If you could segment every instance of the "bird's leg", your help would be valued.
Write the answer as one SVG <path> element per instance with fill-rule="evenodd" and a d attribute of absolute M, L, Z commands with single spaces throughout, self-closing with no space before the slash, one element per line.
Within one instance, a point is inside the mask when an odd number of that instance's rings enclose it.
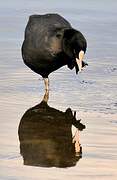
<path fill-rule="evenodd" d="M 49 97 L 49 79 L 48 78 L 44 78 L 45 89 L 45 93 L 43 98 L 43 102 L 44 100 L 47 104 Z"/>
<path fill-rule="evenodd" d="M 49 92 L 49 78 L 44 78 L 45 90 L 47 91 L 48 90 Z"/>
<path fill-rule="evenodd" d="M 45 93 L 43 99 L 44 102 L 48 103 L 49 95 L 49 90 L 45 90 Z"/>

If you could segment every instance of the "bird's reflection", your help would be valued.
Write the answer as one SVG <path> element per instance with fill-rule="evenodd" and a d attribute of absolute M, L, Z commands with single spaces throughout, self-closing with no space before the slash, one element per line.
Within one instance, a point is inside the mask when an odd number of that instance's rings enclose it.
<path fill-rule="evenodd" d="M 70 108 L 69 108 L 64 112 L 61 111 L 56 109 L 49 106 L 45 100 L 48 98 L 44 96 L 45 99 L 39 104 L 31 108 L 25 112 L 20 122 L 18 131 L 20 144 L 20 152 L 23 158 L 24 164 L 25 165 L 37 166 L 48 167 L 66 167 L 75 166 L 77 162 L 82 156 L 82 148 L 79 142 L 79 139 L 78 134 L 79 130 L 83 130 L 85 127 L 80 121 L 76 120 L 76 113 L 73 114 Z M 77 129 L 75 134 L 73 138 L 71 128 L 73 124 Z"/>

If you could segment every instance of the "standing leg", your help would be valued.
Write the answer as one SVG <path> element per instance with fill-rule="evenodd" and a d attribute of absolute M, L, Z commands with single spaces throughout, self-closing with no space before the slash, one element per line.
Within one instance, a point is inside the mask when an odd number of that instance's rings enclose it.
<path fill-rule="evenodd" d="M 49 95 L 49 90 L 45 90 L 45 93 L 43 99 L 44 102 L 48 103 Z"/>
<path fill-rule="evenodd" d="M 49 97 L 49 79 L 48 78 L 44 78 L 45 89 L 45 93 L 43 98 L 43 102 L 44 100 L 47 104 Z"/>
<path fill-rule="evenodd" d="M 44 78 L 45 90 L 49 90 L 49 78 Z"/>

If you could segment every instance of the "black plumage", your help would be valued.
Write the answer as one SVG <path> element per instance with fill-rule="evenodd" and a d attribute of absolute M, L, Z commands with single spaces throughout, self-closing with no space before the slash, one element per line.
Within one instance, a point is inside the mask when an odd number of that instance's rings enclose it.
<path fill-rule="evenodd" d="M 33 107 L 26 111 L 21 119 L 18 130 L 19 139 L 20 143 L 20 152 L 23 157 L 24 163 L 24 165 L 38 166 L 47 167 L 68 167 L 75 166 L 77 161 L 82 157 L 82 148 L 79 142 L 79 138 L 77 138 L 77 141 L 74 141 L 74 137 L 71 129 L 73 124 L 74 125 L 81 131 L 86 128 L 85 127 L 80 121 L 76 119 L 75 115 L 73 115 L 72 110 L 69 108 L 64 112 L 49 106 L 46 102 L 42 101 L 41 103 Z M 76 146 L 76 142 L 78 147 L 79 151 L 77 151 Z"/>
<path fill-rule="evenodd" d="M 25 64 L 35 72 L 39 74 L 44 78 L 48 78 L 48 75 L 52 72 L 56 70 L 65 65 L 66 65 L 71 69 L 76 68 L 76 74 L 79 70 L 79 68 L 75 58 L 79 58 L 79 52 L 81 51 L 86 52 L 87 44 L 86 40 L 82 33 L 72 28 L 71 24 L 61 16 L 57 14 L 47 14 L 45 15 L 33 15 L 29 17 L 29 19 L 28 23 L 26 27 L 24 41 L 22 47 L 22 56 Z M 86 63 L 82 61 L 82 66 L 86 66 Z"/>

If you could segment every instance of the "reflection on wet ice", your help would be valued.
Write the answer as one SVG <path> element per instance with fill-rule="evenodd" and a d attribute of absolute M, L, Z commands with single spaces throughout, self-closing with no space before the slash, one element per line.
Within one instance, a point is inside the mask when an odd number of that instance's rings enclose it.
<path fill-rule="evenodd" d="M 79 142 L 79 130 L 83 130 L 86 126 L 81 123 L 80 124 L 80 120 L 76 120 L 76 113 L 73 114 L 71 109 L 69 108 L 64 112 L 61 111 L 51 107 L 43 100 L 41 103 L 33 107 L 26 111 L 21 119 L 19 126 L 18 135 L 19 133 L 20 148 L 20 152 L 23 158 L 24 164 L 25 165 L 37 166 L 46 167 L 68 167 L 75 166 L 77 162 L 82 156 L 82 148 Z M 77 128 L 75 133 L 73 137 L 71 128 L 73 124 L 76 128 Z"/>

